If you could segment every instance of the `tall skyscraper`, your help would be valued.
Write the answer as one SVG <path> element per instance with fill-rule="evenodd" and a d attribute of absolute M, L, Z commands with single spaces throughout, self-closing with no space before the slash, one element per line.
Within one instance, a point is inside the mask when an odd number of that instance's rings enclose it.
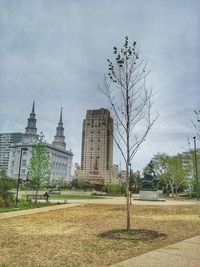
<path fill-rule="evenodd" d="M 82 135 L 82 142 L 81 163 L 81 167 L 82 173 L 85 173 L 90 179 L 94 175 L 100 179 L 104 179 L 105 182 L 108 183 L 110 182 L 112 170 L 113 160 L 113 120 L 110 116 L 110 112 L 106 109 L 102 109 L 92 110 L 88 110 L 86 114 L 86 119 L 83 120 Z"/>

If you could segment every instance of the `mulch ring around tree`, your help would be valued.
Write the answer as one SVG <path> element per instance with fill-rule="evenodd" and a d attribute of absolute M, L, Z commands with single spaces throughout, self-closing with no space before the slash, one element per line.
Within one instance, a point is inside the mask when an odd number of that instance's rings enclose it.
<path fill-rule="evenodd" d="M 120 240 L 124 240 L 133 242 L 146 241 L 152 240 L 160 238 L 164 239 L 168 236 L 166 234 L 157 232 L 157 231 L 141 229 L 134 229 L 130 230 L 130 233 L 128 234 L 126 229 L 120 229 L 116 230 L 111 230 L 113 231 L 104 232 L 98 235 L 98 237 L 110 239 Z"/>

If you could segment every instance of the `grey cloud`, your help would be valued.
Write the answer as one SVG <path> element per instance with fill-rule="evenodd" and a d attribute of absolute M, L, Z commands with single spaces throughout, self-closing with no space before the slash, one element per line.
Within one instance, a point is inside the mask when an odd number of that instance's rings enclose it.
<path fill-rule="evenodd" d="M 20 0 L 16 1 L 8 0 L 1 0 L 0 29 L 1 38 L 0 43 L 0 94 L 0 131 L 23 131 L 31 108 L 32 100 L 36 100 L 36 110 L 39 130 L 44 132 L 48 142 L 52 141 L 58 121 L 60 107 L 64 107 L 63 114 L 67 145 L 72 148 L 75 155 L 74 161 L 80 161 L 81 127 L 87 109 L 107 107 L 106 98 L 97 90 L 97 85 L 102 82 L 107 67 L 105 59 L 112 57 L 112 47 L 122 45 L 125 35 L 129 36 L 130 41 L 137 41 L 141 47 L 141 51 L 148 63 L 151 73 L 148 80 L 149 86 L 153 86 L 155 91 L 154 106 L 159 112 L 160 116 L 152 131 L 134 161 L 135 168 L 142 168 L 156 151 L 171 153 L 178 151 L 185 145 L 187 136 L 194 134 L 191 123 L 194 109 L 199 107 L 199 88 L 200 78 L 199 74 L 200 66 L 199 60 L 200 38 L 199 30 L 200 24 L 200 2 L 196 0 L 148 0 L 107 1 L 77 0 L 47 0 Z M 121 159 L 118 152 L 115 152 L 115 162 L 118 163 Z"/>

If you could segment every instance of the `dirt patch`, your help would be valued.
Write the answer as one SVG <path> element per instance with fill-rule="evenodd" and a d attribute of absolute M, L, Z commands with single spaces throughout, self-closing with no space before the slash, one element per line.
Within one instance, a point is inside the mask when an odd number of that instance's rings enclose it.
<path fill-rule="evenodd" d="M 163 233 L 160 233 L 156 231 L 141 229 L 137 229 L 131 230 L 129 234 L 126 233 L 128 232 L 124 229 L 118 229 L 120 230 L 115 230 L 102 233 L 98 235 L 99 237 L 111 239 L 122 240 L 128 240 L 128 241 L 136 243 L 140 241 L 146 241 L 150 240 L 152 241 L 155 239 L 160 238 L 162 237 L 163 239 L 167 237 L 167 235 Z"/>
<path fill-rule="evenodd" d="M 88 205 L 74 207 L 35 214 L 0 220 L 0 266 L 10 267 L 14 266 L 27 267 L 42 267 L 51 266 L 60 267 L 67 266 L 71 267 L 76 266 L 84 267 L 93 266 L 107 266 L 134 256 L 192 237 L 200 234 L 200 206 L 131 206 L 131 225 L 133 230 L 137 229 L 141 231 L 136 236 L 140 238 L 137 242 L 124 238 L 108 238 L 102 237 L 102 233 L 117 233 L 126 228 L 126 212 L 124 206 L 90 204 Z M 142 234 L 149 237 L 142 239 Z"/>

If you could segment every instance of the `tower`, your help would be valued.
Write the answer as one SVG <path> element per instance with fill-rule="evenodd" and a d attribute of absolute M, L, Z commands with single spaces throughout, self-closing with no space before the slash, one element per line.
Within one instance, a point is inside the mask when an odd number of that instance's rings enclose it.
<path fill-rule="evenodd" d="M 86 115 L 86 119 L 83 120 L 82 139 L 81 165 L 81 170 L 82 170 L 91 174 L 95 171 L 99 171 L 100 176 L 104 179 L 109 179 L 111 174 L 112 167 L 113 161 L 113 120 L 110 116 L 110 112 L 106 109 L 102 109 L 92 110 L 88 110 Z"/>
<path fill-rule="evenodd" d="M 25 127 L 25 132 L 23 140 L 23 143 L 35 143 L 37 140 L 37 134 L 36 121 L 37 121 L 35 117 L 36 116 L 35 113 L 35 102 L 33 101 L 32 109 L 30 115 L 30 117 L 28 119 L 28 123 L 26 129 Z"/>
<path fill-rule="evenodd" d="M 66 150 L 66 146 L 64 132 L 63 124 L 62 119 L 62 109 L 61 107 L 60 118 L 58 123 L 58 127 L 56 129 L 56 135 L 54 137 L 54 142 L 53 140 L 52 145 L 53 147 L 61 149 Z"/>

